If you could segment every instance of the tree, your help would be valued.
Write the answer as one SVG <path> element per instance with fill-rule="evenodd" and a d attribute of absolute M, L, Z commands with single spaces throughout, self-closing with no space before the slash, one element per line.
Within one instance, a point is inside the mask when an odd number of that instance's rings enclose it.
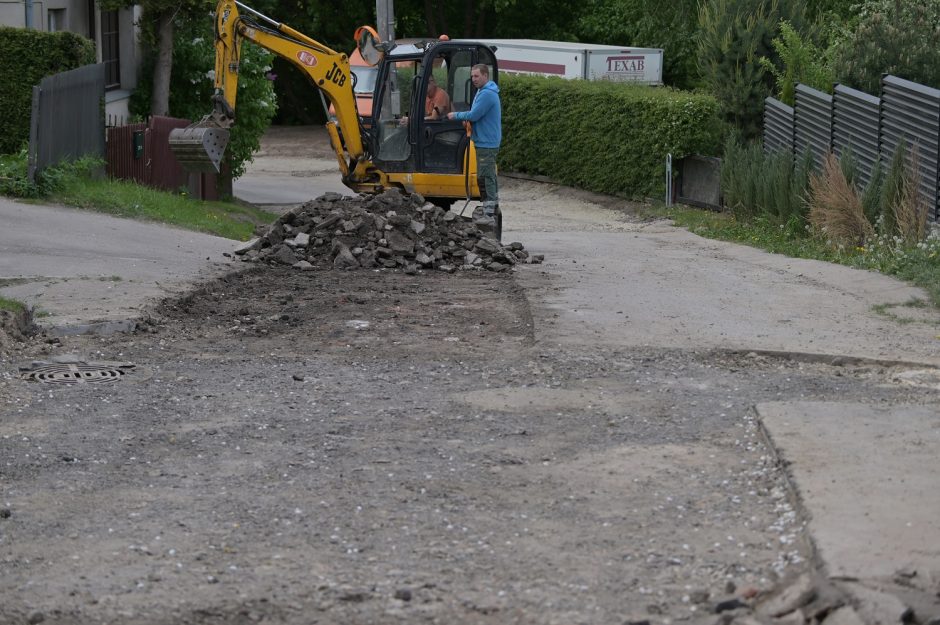
<path fill-rule="evenodd" d="M 940 0 L 923 0 L 919 3 L 896 0 L 866 0 L 859 7 L 857 20 L 844 31 L 832 47 L 834 69 L 839 80 L 855 88 L 877 95 L 880 91 L 881 74 L 887 73 L 935 87 L 940 86 Z"/>
<path fill-rule="evenodd" d="M 168 92 L 167 111 L 174 116 L 198 121 L 212 110 L 211 97 L 214 91 L 213 71 L 215 58 L 214 37 L 214 17 L 208 10 L 196 18 L 184 18 L 180 13 L 174 23 L 173 62 Z M 238 96 L 236 103 L 236 122 L 231 130 L 230 141 L 225 153 L 225 159 L 230 175 L 236 178 L 244 172 L 245 165 L 260 146 L 260 138 L 269 125 L 276 110 L 276 101 L 270 76 L 272 55 L 255 44 L 247 42 L 242 45 L 239 67 Z M 148 108 L 153 99 L 150 89 L 155 89 L 156 80 L 141 80 L 131 99 L 131 113 L 143 116 L 152 111 Z M 156 69 L 155 65 L 147 65 L 142 70 L 142 78 L 149 78 Z"/>
<path fill-rule="evenodd" d="M 698 0 L 677 0 L 665 3 L 658 0 L 589 0 L 577 21 L 577 33 L 582 40 L 593 43 L 625 46 L 663 48 L 663 79 L 666 84 L 679 88 L 688 89 L 696 86 L 698 79 L 695 63 L 695 33 L 698 27 Z"/>
<path fill-rule="evenodd" d="M 780 20 L 786 20 L 798 32 L 807 32 L 804 0 L 793 0 L 782 3 L 778 0 L 706 0 L 701 6 L 699 14 L 698 65 L 704 84 L 719 100 L 724 118 L 743 138 L 750 139 L 759 136 L 762 125 L 764 99 L 770 94 L 773 86 L 773 77 L 761 64 L 760 59 L 767 56 L 776 67 L 781 64 L 771 42 L 778 35 Z"/>
<path fill-rule="evenodd" d="M 142 41 L 152 50 L 153 62 L 150 113 L 154 115 L 167 115 L 169 111 L 170 83 L 171 81 L 174 33 L 174 25 L 178 19 L 206 11 L 213 5 L 207 0 L 98 0 L 102 9 L 115 9 L 138 5 L 144 8 L 140 24 Z"/>

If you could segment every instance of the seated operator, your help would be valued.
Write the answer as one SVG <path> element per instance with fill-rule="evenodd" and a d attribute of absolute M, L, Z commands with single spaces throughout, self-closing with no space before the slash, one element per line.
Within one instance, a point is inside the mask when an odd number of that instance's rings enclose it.
<path fill-rule="evenodd" d="M 446 91 L 437 86 L 435 78 L 432 75 L 429 79 L 425 105 L 425 115 L 424 119 L 427 121 L 436 121 L 446 119 L 447 114 L 451 111 L 450 99 Z M 400 127 L 408 124 L 409 118 L 404 115 L 399 122 Z"/>
<path fill-rule="evenodd" d="M 438 120 L 446 118 L 446 115 L 451 111 L 450 100 L 445 90 L 439 88 L 433 75 L 429 77 L 425 108 L 425 120 Z"/>

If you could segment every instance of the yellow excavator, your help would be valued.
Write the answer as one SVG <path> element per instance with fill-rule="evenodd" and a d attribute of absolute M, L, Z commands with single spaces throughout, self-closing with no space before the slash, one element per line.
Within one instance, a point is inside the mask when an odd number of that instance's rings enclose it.
<path fill-rule="evenodd" d="M 336 52 L 304 34 L 267 17 L 236 0 L 220 0 L 215 13 L 215 88 L 212 112 L 195 125 L 171 132 L 170 147 L 180 164 L 189 171 L 218 171 L 228 140 L 229 129 L 236 121 L 236 101 L 241 43 L 248 41 L 274 53 L 301 70 L 320 93 L 324 106 L 333 109 L 327 127 L 345 185 L 357 192 L 378 192 L 391 187 L 419 193 L 429 200 L 446 207 L 458 199 L 480 199 L 473 144 L 464 123 L 446 118 L 447 111 L 469 110 L 476 91 L 469 78 L 473 64 L 484 63 L 490 67 L 490 79 L 499 80 L 495 52 L 483 43 L 457 40 L 438 40 L 383 43 L 371 27 L 360 27 L 354 36 L 362 58 L 376 70 L 371 121 L 366 128 L 357 111 L 354 87 L 358 76 L 351 70 L 348 54 Z M 426 111 L 429 83 L 432 90 L 432 111 Z M 444 90 L 443 97 L 433 89 Z"/>

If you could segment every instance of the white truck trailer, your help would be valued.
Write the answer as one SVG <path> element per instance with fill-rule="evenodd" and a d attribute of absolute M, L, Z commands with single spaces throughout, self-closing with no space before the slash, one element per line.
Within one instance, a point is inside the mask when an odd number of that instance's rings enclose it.
<path fill-rule="evenodd" d="M 524 39 L 480 39 L 484 43 L 494 46 L 500 72 L 562 77 L 568 79 L 605 80 L 653 85 L 662 85 L 663 49 L 651 48 L 637 48 L 592 44 Z"/>

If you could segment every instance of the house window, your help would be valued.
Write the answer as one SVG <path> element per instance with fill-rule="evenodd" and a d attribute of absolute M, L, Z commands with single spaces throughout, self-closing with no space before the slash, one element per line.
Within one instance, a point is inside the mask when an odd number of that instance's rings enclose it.
<path fill-rule="evenodd" d="M 49 9 L 47 13 L 47 32 L 54 32 L 63 31 L 67 29 L 65 18 L 66 16 L 66 9 L 58 9 Z"/>
<path fill-rule="evenodd" d="M 118 11 L 101 11 L 101 49 L 102 61 L 105 65 L 106 89 L 115 89 L 120 87 L 120 51 Z"/>

